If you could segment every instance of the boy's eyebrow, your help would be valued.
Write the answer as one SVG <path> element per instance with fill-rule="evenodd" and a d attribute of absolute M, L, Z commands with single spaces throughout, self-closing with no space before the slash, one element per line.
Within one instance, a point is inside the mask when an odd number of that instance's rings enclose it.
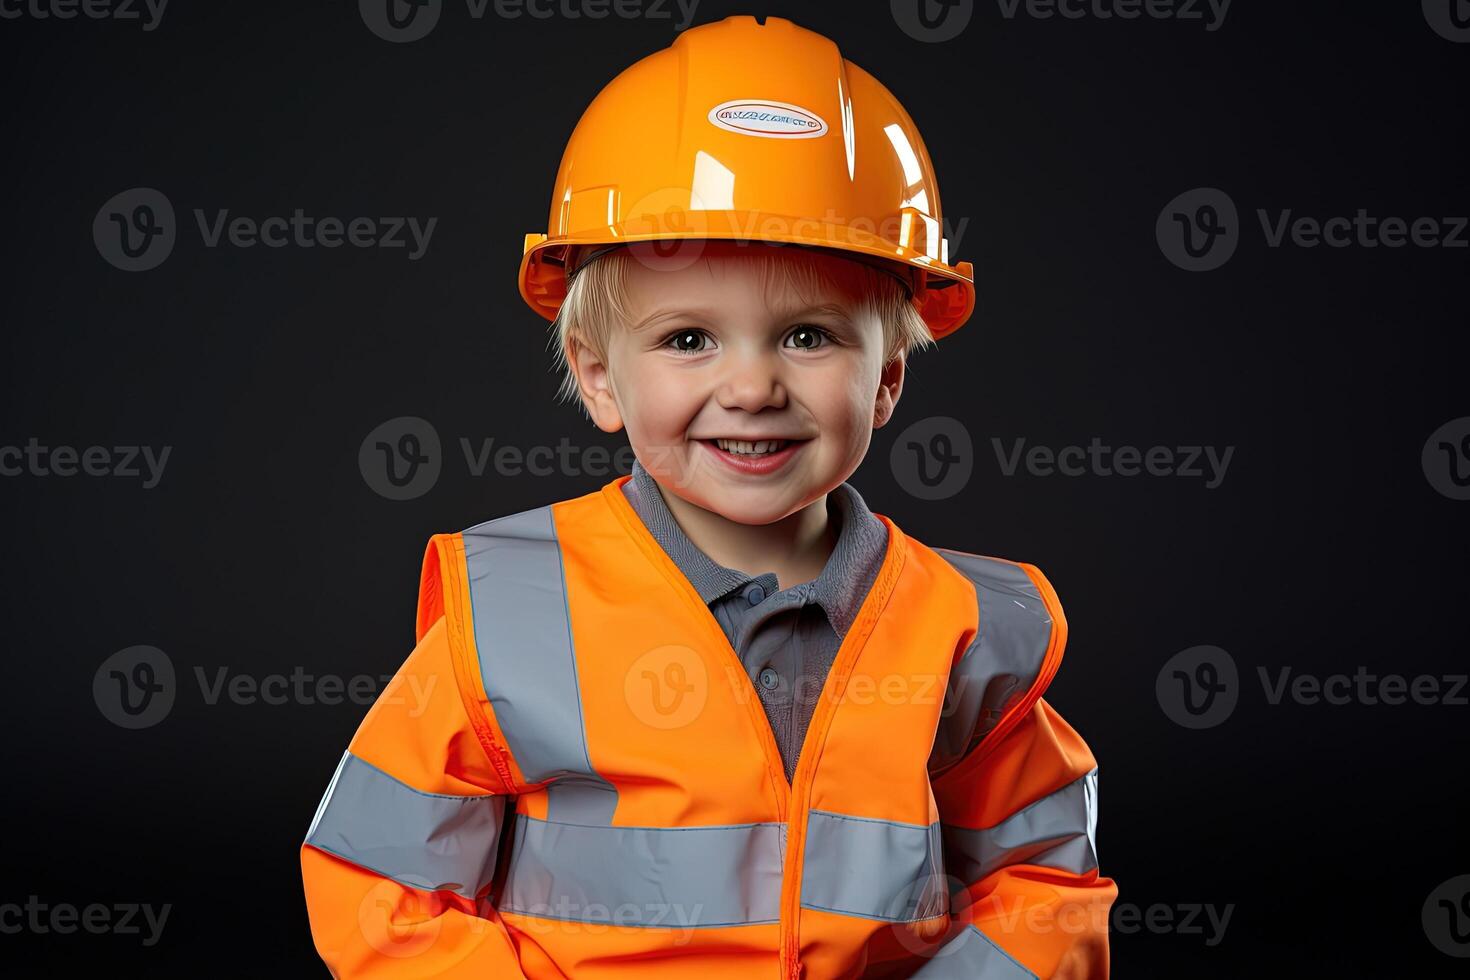
<path fill-rule="evenodd" d="M 771 314 L 779 319 L 787 319 L 816 314 L 836 316 L 846 319 L 851 315 L 850 310 L 839 303 L 830 302 L 812 305 L 770 309 Z M 708 316 L 719 309 L 715 306 L 685 306 L 676 308 L 656 310 L 629 327 L 632 332 L 639 332 L 660 321 L 685 315 Z"/>

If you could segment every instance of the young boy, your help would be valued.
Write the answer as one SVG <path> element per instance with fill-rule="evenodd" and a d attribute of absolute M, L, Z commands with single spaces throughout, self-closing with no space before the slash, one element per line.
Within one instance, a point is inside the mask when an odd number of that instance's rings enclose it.
<path fill-rule="evenodd" d="M 932 167 L 916 128 L 893 96 L 822 37 L 777 18 L 734 17 L 692 30 L 615 78 L 578 122 L 557 177 L 549 234 L 528 236 L 520 289 L 533 308 L 556 321 L 566 387 L 603 431 L 625 430 L 637 460 L 632 473 L 590 493 L 431 539 L 420 585 L 417 641 L 395 688 L 421 697 L 383 697 L 368 713 L 331 781 L 300 853 L 316 948 L 337 977 L 1106 977 L 1111 880 L 1099 876 L 1095 851 L 1096 763 L 1084 742 L 1041 697 L 1060 662 L 1067 629 L 1055 593 L 1035 566 L 926 547 L 868 508 L 847 480 L 897 406 L 909 352 L 960 327 L 975 304 L 969 263 L 948 264 Z"/>

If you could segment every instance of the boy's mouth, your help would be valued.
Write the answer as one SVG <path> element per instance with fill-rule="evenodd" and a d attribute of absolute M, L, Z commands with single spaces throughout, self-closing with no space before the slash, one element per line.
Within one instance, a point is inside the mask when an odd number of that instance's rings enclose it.
<path fill-rule="evenodd" d="M 749 456 L 757 456 L 768 455 L 778 452 L 796 440 L 778 439 L 744 440 L 717 438 L 703 441 L 711 443 L 719 449 L 732 455 Z"/>
<path fill-rule="evenodd" d="M 783 439 L 778 438 L 752 439 L 705 438 L 695 440 L 703 446 L 727 469 L 735 473 L 747 476 L 769 476 L 784 470 L 812 439 L 808 438 Z"/>

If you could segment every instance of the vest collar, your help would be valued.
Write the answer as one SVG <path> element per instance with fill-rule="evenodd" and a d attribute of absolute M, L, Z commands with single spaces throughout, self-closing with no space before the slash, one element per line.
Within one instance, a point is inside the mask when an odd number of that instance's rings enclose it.
<path fill-rule="evenodd" d="M 839 639 L 846 634 L 878 572 L 886 550 L 888 533 L 884 524 L 873 515 L 855 488 L 845 481 L 830 492 L 827 502 L 829 517 L 839 523 L 839 536 L 821 573 L 811 584 L 813 599 L 821 606 Z M 757 576 L 716 563 L 690 540 L 670 511 L 657 482 L 636 458 L 630 478 L 621 484 L 621 490 L 648 531 L 679 568 L 706 605 L 749 583 Z"/>

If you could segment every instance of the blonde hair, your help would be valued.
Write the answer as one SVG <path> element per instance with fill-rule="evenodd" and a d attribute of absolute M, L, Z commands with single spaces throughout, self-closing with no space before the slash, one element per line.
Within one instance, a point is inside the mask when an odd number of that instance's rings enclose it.
<path fill-rule="evenodd" d="M 761 248 L 739 253 L 727 253 L 753 264 L 765 290 L 769 291 L 776 282 L 800 296 L 807 296 L 833 284 L 855 301 L 856 316 L 877 315 L 882 325 L 885 348 L 884 363 L 935 344 L 932 333 L 909 298 L 906 288 L 896 277 L 865 263 L 797 247 L 779 249 Z M 564 374 L 557 399 L 581 404 L 576 377 L 571 366 L 572 344 L 588 348 L 606 363 L 607 342 L 616 326 L 630 323 L 627 283 L 628 265 L 639 260 L 625 246 L 597 256 L 575 273 L 551 329 L 558 369 Z M 833 263 L 814 260 L 817 256 L 836 259 Z"/>

